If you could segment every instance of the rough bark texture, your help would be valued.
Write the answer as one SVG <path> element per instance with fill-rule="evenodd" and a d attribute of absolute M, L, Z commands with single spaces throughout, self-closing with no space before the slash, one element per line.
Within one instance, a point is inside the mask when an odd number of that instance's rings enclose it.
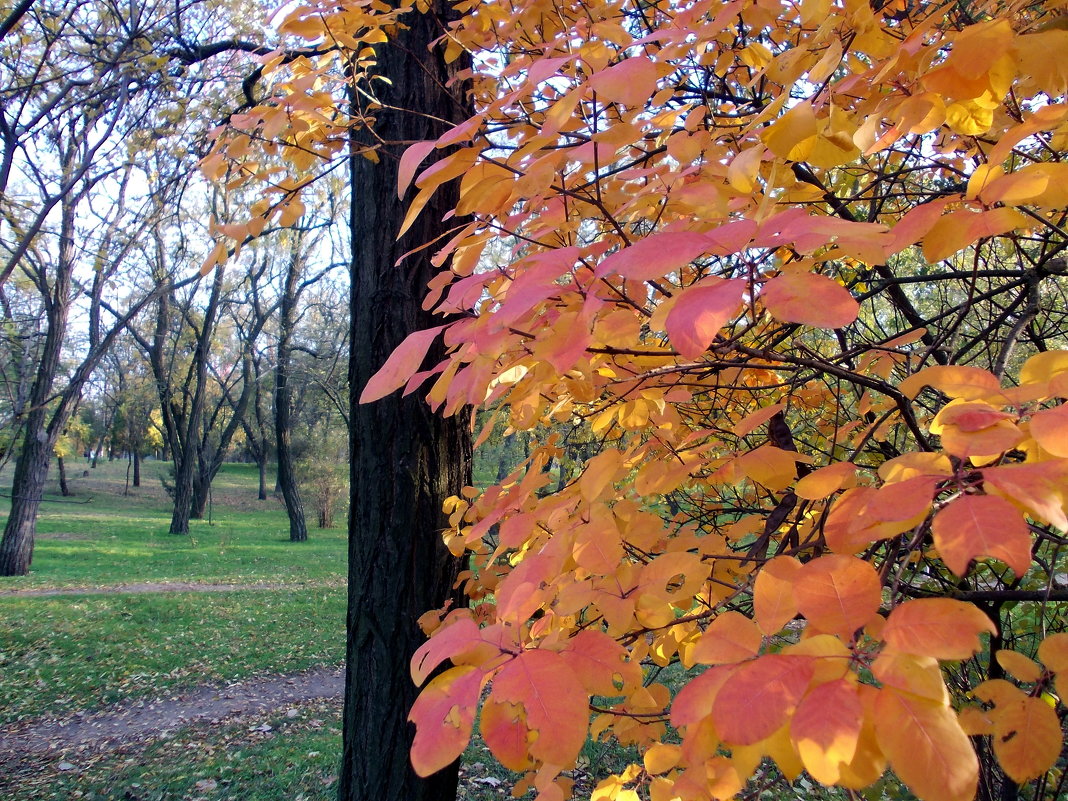
<path fill-rule="evenodd" d="M 456 798 L 457 765 L 424 780 L 414 776 L 407 756 L 414 729 L 405 719 L 417 693 L 408 673 L 411 654 L 425 639 L 415 619 L 453 596 L 459 562 L 442 546 L 441 533 L 446 524 L 441 502 L 470 480 L 471 440 L 462 418 L 441 419 L 416 392 L 404 399 L 397 393 L 369 405 L 357 404 L 364 384 L 408 333 L 441 322 L 420 309 L 427 282 L 434 273 L 430 247 L 395 266 L 401 255 L 436 238 L 442 231 L 442 217 L 457 199 L 442 189 L 402 240 L 394 239 L 408 203 L 396 197 L 396 164 L 405 144 L 383 146 L 379 166 L 357 155 L 351 161 L 353 259 L 351 273 L 350 440 L 349 597 L 346 687 L 342 764 L 339 786 L 340 801 L 444 801 Z M 380 72 L 390 81 L 374 83 L 386 107 L 376 111 L 376 136 L 389 143 L 434 139 L 444 131 L 441 121 L 465 118 L 463 92 L 445 87 L 453 71 L 427 46 L 441 35 L 445 4 L 433 3 L 429 14 L 408 16 L 409 29 L 380 49 Z M 441 350 L 432 350 L 429 359 L 441 358 Z"/>

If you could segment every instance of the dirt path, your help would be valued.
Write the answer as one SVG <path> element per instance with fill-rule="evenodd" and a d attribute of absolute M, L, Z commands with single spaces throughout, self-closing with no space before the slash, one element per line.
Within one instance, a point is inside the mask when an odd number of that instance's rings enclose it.
<path fill-rule="evenodd" d="M 232 723 L 242 718 L 263 715 L 314 700 L 341 697 L 343 690 L 343 671 L 339 668 L 322 668 L 297 674 L 259 677 L 223 686 L 204 686 L 174 697 L 117 704 L 55 720 L 33 720 L 0 727 L 0 771 L 26 759 L 39 759 L 46 753 L 74 748 L 93 751 L 109 750 L 128 742 L 149 740 L 165 736 L 179 729 L 196 724 Z"/>
<path fill-rule="evenodd" d="M 227 592 L 239 590 L 260 590 L 305 589 L 325 587 L 343 586 L 339 583 L 318 583 L 296 584 L 270 583 L 248 584 L 223 583 L 165 582 L 144 582 L 98 587 L 72 588 L 37 588 L 0 590 L 0 598 L 13 596 L 30 597 L 85 595 L 138 594 L 172 592 Z"/>

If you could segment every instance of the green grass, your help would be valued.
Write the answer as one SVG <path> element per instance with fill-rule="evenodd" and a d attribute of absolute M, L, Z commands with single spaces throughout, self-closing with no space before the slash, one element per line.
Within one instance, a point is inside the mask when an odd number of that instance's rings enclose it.
<path fill-rule="evenodd" d="M 95 470 L 71 469 L 70 484 L 76 495 L 68 500 L 50 494 L 42 507 L 32 571 L 29 576 L 0 578 L 0 594 L 6 590 L 104 587 L 132 583 L 223 583 L 285 586 L 218 593 L 173 592 L 142 594 L 27 596 L 0 595 L 0 723 L 40 715 L 61 714 L 125 698 L 146 697 L 179 688 L 268 672 L 281 673 L 343 661 L 345 606 L 345 531 L 311 529 L 308 543 L 290 543 L 285 512 L 278 500 L 257 501 L 255 465 L 225 465 L 213 491 L 212 521 L 194 521 L 190 536 L 168 535 L 171 506 L 158 478 L 166 465 L 150 462 L 143 472 L 143 486 L 124 496 L 125 464 L 104 462 Z"/>
<path fill-rule="evenodd" d="M 280 502 L 272 496 L 263 502 L 256 499 L 256 465 L 226 464 L 214 482 L 211 520 L 193 520 L 188 537 L 168 534 L 171 506 L 159 480 L 167 465 L 151 461 L 144 466 L 141 486 L 124 495 L 125 464 L 103 463 L 85 478 L 83 462 L 70 469 L 73 498 L 63 498 L 56 492 L 47 493 L 38 518 L 36 545 L 30 575 L 23 577 L 0 577 L 0 590 L 37 587 L 92 587 L 134 582 L 194 581 L 205 583 L 336 583 L 345 575 L 345 529 L 311 530 L 308 542 L 295 544 L 288 540 L 288 521 Z"/>
<path fill-rule="evenodd" d="M 166 694 L 167 690 L 239 678 L 259 673 L 288 673 L 319 665 L 342 663 L 344 654 L 345 590 L 340 587 L 209 593 L 133 594 L 0 598 L 0 612 L 6 624 L 0 639 L 0 723 L 41 715 L 59 715 L 124 699 Z"/>

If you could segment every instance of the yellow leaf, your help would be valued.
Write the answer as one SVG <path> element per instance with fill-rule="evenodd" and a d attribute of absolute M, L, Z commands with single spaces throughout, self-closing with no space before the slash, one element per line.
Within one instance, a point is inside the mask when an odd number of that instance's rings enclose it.
<path fill-rule="evenodd" d="M 1046 637 L 1040 644 L 1038 650 L 1038 658 L 1047 669 L 1056 673 L 1063 671 L 1068 671 L 1068 633 L 1058 633 Z"/>
<path fill-rule="evenodd" d="M 1020 784 L 1042 775 L 1054 766 L 1061 751 L 1062 739 L 1060 721 L 1055 711 L 1039 698 L 1023 696 L 1004 706 L 998 705 L 991 714 L 994 724 L 992 737 L 995 755 L 1008 776 Z"/>
<path fill-rule="evenodd" d="M 794 106 L 762 133 L 761 139 L 768 148 L 779 157 L 795 161 L 803 161 L 815 145 L 818 128 L 815 113 L 810 102 L 804 101 Z"/>
<path fill-rule="evenodd" d="M 1020 681 L 1030 683 L 1038 681 L 1042 675 L 1042 667 L 1033 660 L 1015 651 L 1001 649 L 996 652 L 995 657 L 999 665 L 1010 675 Z"/>

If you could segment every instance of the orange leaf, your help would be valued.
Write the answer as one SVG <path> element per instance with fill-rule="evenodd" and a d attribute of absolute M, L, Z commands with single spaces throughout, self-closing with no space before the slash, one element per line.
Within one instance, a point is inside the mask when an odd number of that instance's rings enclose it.
<path fill-rule="evenodd" d="M 769 489 L 774 490 L 786 489 L 796 478 L 796 462 L 801 461 L 808 461 L 809 457 L 803 456 L 795 451 L 789 451 L 770 445 L 763 445 L 737 458 L 736 463 L 738 470 L 751 479 Z"/>
<path fill-rule="evenodd" d="M 1055 711 L 1040 698 L 1021 696 L 1005 706 L 998 705 L 991 714 L 994 721 L 993 738 L 994 752 L 1007 775 L 1020 784 L 1045 774 L 1056 762 L 1061 750 L 1062 740 L 1060 721 Z"/>
<path fill-rule="evenodd" d="M 696 359 L 704 353 L 720 331 L 737 313 L 741 305 L 746 282 L 739 279 L 727 280 L 715 277 L 709 277 L 682 292 L 675 302 L 665 321 L 665 329 L 673 346 L 685 359 Z"/>
<path fill-rule="evenodd" d="M 841 328 L 853 322 L 859 313 L 859 305 L 847 289 L 825 275 L 791 270 L 773 278 L 765 284 L 760 296 L 770 314 L 777 320 L 823 328 Z"/>
<path fill-rule="evenodd" d="M 727 611 L 716 616 L 697 642 L 691 656 L 696 663 L 713 665 L 740 662 L 753 657 L 758 653 L 763 639 L 760 631 L 752 620 L 735 611 Z"/>
<path fill-rule="evenodd" d="M 1031 434 L 1041 447 L 1052 455 L 1063 458 L 1068 458 L 1068 405 L 1062 405 L 1054 408 L 1041 410 L 1032 415 L 1029 429 Z"/>
<path fill-rule="evenodd" d="M 434 678 L 421 692 L 412 707 L 408 719 L 416 725 L 416 732 L 410 755 L 413 768 L 418 775 L 426 777 L 449 765 L 462 754 L 470 739 L 484 675 L 479 669 L 469 666 L 453 668 Z"/>
<path fill-rule="evenodd" d="M 738 665 L 723 665 L 712 667 L 687 683 L 678 693 L 672 702 L 670 719 L 673 726 L 680 727 L 691 727 L 709 717 L 712 713 L 715 700 L 726 681 L 738 670 Z"/>
<path fill-rule="evenodd" d="M 1001 388 L 998 379 L 990 372 L 976 367 L 952 365 L 936 365 L 922 370 L 908 377 L 899 384 L 899 389 L 906 397 L 914 398 L 924 386 L 929 386 L 952 398 L 959 398 L 969 400 L 980 398 Z"/>
<path fill-rule="evenodd" d="M 724 682 L 713 702 L 712 713 L 717 731 L 725 742 L 736 745 L 749 745 L 769 737 L 785 724 L 806 691 L 814 670 L 811 658 L 771 653 L 742 665 Z"/>
<path fill-rule="evenodd" d="M 480 728 L 484 742 L 498 761 L 505 767 L 514 771 L 524 771 L 532 765 L 529 753 L 529 731 L 525 724 L 525 717 L 522 705 L 505 702 L 496 702 L 491 695 L 482 708 L 480 715 Z"/>
<path fill-rule="evenodd" d="M 816 780 L 828 785 L 838 783 L 842 764 L 851 762 L 856 752 L 863 721 L 863 711 L 855 683 L 845 679 L 824 683 L 810 691 L 799 704 L 790 724 L 790 736 L 806 769 Z"/>
<path fill-rule="evenodd" d="M 630 660 L 628 651 L 612 638 L 602 632 L 586 629 L 569 639 L 564 649 L 559 652 L 562 658 L 580 680 L 588 693 L 606 696 L 624 694 L 641 685 L 642 672 L 639 663 Z"/>
<path fill-rule="evenodd" d="M 798 497 L 808 500 L 822 500 L 837 491 L 852 485 L 855 480 L 856 466 L 848 462 L 839 462 L 816 470 L 800 479 L 795 486 L 794 492 Z"/>
<path fill-rule="evenodd" d="M 883 630 L 883 638 L 889 647 L 907 653 L 930 656 L 940 660 L 957 660 L 969 658 L 982 647 L 978 637 L 983 632 L 994 634 L 997 630 L 988 617 L 972 604 L 945 598 L 907 600 L 891 613 Z"/>
<path fill-rule="evenodd" d="M 579 526 L 575 537 L 574 556 L 579 566 L 592 573 L 603 575 L 612 574 L 618 567 L 624 556 L 623 542 L 615 522 L 610 516 L 594 515 L 590 522 Z"/>
<path fill-rule="evenodd" d="M 988 491 L 992 489 L 1011 503 L 1023 507 L 1035 518 L 1064 530 L 1068 530 L 1068 517 L 1065 513 L 1066 495 L 1068 491 L 1068 463 L 1061 461 L 1049 461 L 1037 463 L 1005 465 L 983 469 L 984 486 Z"/>
<path fill-rule="evenodd" d="M 520 704 L 524 712 L 524 725 L 534 737 L 529 746 L 530 756 L 551 765 L 568 766 L 576 759 L 586 738 L 589 719 L 589 696 L 565 659 L 559 654 L 543 650 L 525 650 L 501 669 L 495 678 L 490 698 L 497 703 Z"/>
<path fill-rule="evenodd" d="M 971 560 L 982 556 L 1000 559 L 1010 566 L 1017 576 L 1022 576 L 1031 565 L 1031 540 L 1030 531 L 1020 512 L 1007 501 L 996 496 L 965 495 L 958 498 L 939 511 L 932 520 L 932 531 L 935 545 L 946 566 L 958 576 L 964 576 Z"/>
<path fill-rule="evenodd" d="M 968 738 L 963 731 L 951 709 L 945 705 L 884 688 L 878 691 L 874 707 L 874 720 L 878 744 L 889 760 L 892 768 L 907 786 L 923 801 L 972 801 L 977 788 L 978 774 L 978 761 Z"/>
<path fill-rule="evenodd" d="M 837 635 L 847 641 L 875 615 L 881 604 L 881 584 L 877 573 L 869 563 L 851 556 L 834 554 L 822 556 L 803 565 L 794 580 L 794 592 L 800 612 L 819 630 Z"/>
<path fill-rule="evenodd" d="M 755 620 L 766 635 L 776 634 L 784 625 L 795 617 L 799 611 L 793 588 L 795 579 L 802 566 L 799 560 L 791 556 L 777 556 L 765 564 L 758 573 L 754 585 L 753 599 Z"/>
<path fill-rule="evenodd" d="M 1039 681 L 1042 675 L 1042 667 L 1033 660 L 1018 652 L 1010 650 L 1001 649 L 996 652 L 995 656 L 998 663 L 1008 674 L 1020 681 L 1029 683 Z"/>

